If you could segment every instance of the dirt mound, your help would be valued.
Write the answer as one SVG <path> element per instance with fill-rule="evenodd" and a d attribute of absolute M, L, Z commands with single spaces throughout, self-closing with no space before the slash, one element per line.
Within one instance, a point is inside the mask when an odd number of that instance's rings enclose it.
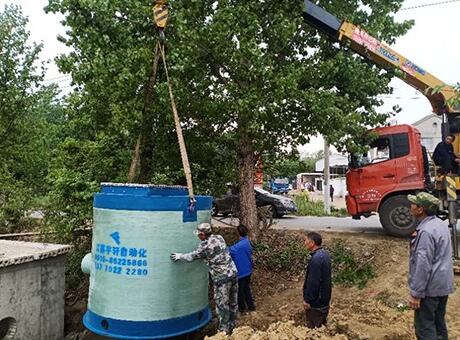
<path fill-rule="evenodd" d="M 299 339 L 306 340 L 326 340 L 330 339 L 335 340 L 348 340 L 349 338 L 344 335 L 331 335 L 331 331 L 324 327 L 312 330 L 301 326 L 295 326 L 293 321 L 289 322 L 278 322 L 273 324 L 265 331 L 257 331 L 250 327 L 245 326 L 235 329 L 232 335 L 228 336 L 223 333 L 219 333 L 211 337 L 207 337 L 204 339 L 217 340 L 293 340 Z"/>

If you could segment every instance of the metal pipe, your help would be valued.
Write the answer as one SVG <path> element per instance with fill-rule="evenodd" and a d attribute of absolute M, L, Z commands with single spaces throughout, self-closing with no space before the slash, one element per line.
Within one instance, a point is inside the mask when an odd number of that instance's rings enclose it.
<path fill-rule="evenodd" d="M 453 255 L 455 260 L 459 260 L 459 251 L 458 247 L 457 228 L 457 224 L 453 224 L 452 226 L 451 224 L 452 230 L 452 237 Z"/>

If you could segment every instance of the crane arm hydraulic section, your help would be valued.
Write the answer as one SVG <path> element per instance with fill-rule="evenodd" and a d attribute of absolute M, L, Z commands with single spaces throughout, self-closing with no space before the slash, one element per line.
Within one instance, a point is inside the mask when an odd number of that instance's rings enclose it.
<path fill-rule="evenodd" d="M 433 111 L 439 115 L 446 113 L 457 115 L 460 114 L 460 108 L 449 105 L 449 100 L 456 95 L 456 90 L 392 49 L 357 26 L 345 20 L 340 20 L 329 12 L 307 0 L 305 0 L 303 16 L 306 22 L 339 42 L 349 45 L 351 49 L 364 57 L 385 68 L 394 69 L 399 70 L 399 78 L 425 95 L 431 103 Z"/>

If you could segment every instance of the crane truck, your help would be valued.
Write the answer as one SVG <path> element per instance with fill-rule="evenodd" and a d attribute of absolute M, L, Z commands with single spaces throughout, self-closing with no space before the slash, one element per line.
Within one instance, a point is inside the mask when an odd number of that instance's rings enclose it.
<path fill-rule="evenodd" d="M 410 204 L 406 196 L 417 192 L 427 190 L 428 162 L 426 151 L 421 144 L 420 131 L 409 125 L 397 125 L 374 129 L 378 136 L 369 146 L 371 159 L 364 160 L 362 155 L 351 155 L 349 169 L 346 176 L 348 193 L 346 197 L 347 210 L 355 219 L 378 212 L 383 227 L 388 233 L 400 236 L 409 236 L 417 225 L 410 213 Z M 433 112 L 442 117 L 442 132 L 443 138 L 450 133 L 459 136 L 455 140 L 454 149 L 456 153 L 460 152 L 460 108 L 451 103 L 451 99 L 459 95 L 454 88 L 446 84 L 410 60 L 396 52 L 361 28 L 345 20 L 340 20 L 332 14 L 308 0 L 304 0 L 303 18 L 308 24 L 382 68 L 397 70 L 396 74 L 405 82 L 424 94 L 431 104 Z M 452 229 L 454 250 L 454 255 L 458 259 L 458 248 L 456 226 L 459 213 L 457 191 L 460 187 L 460 177 L 456 175 L 442 175 L 435 178 L 434 192 L 441 200 L 440 210 L 449 220 L 449 225 Z"/>

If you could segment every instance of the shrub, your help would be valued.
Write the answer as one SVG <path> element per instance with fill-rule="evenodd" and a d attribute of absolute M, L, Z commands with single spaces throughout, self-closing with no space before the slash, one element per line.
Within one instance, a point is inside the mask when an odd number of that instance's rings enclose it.
<path fill-rule="evenodd" d="M 304 245 L 301 237 L 297 235 L 292 235 L 280 233 L 270 233 L 258 241 L 253 246 L 254 256 L 256 265 L 266 270 L 278 272 L 289 272 L 290 274 L 297 275 L 303 272 L 309 255 L 308 251 Z"/>
<path fill-rule="evenodd" d="M 31 190 L 27 189 L 20 181 L 16 181 L 11 177 L 4 174 L 0 174 L 0 233 L 11 233 L 20 232 L 25 229 L 29 222 L 27 215 L 32 206 Z"/>
<path fill-rule="evenodd" d="M 297 206 L 298 212 L 297 210 L 297 215 L 302 216 L 327 216 L 324 210 L 324 203 L 320 201 L 316 201 L 312 200 L 307 192 L 302 192 L 294 196 L 294 199 Z M 331 216 L 340 217 L 348 216 L 347 210 L 343 208 L 338 209 L 331 207 Z"/>
<path fill-rule="evenodd" d="M 375 277 L 375 272 L 372 264 L 373 258 L 370 253 L 363 254 L 363 256 L 358 257 L 352 252 L 351 248 L 345 246 L 342 240 L 336 240 L 328 248 L 332 258 L 333 280 L 334 283 L 349 287 L 352 286 L 357 286 L 361 289 L 364 288 L 369 280 Z"/>

